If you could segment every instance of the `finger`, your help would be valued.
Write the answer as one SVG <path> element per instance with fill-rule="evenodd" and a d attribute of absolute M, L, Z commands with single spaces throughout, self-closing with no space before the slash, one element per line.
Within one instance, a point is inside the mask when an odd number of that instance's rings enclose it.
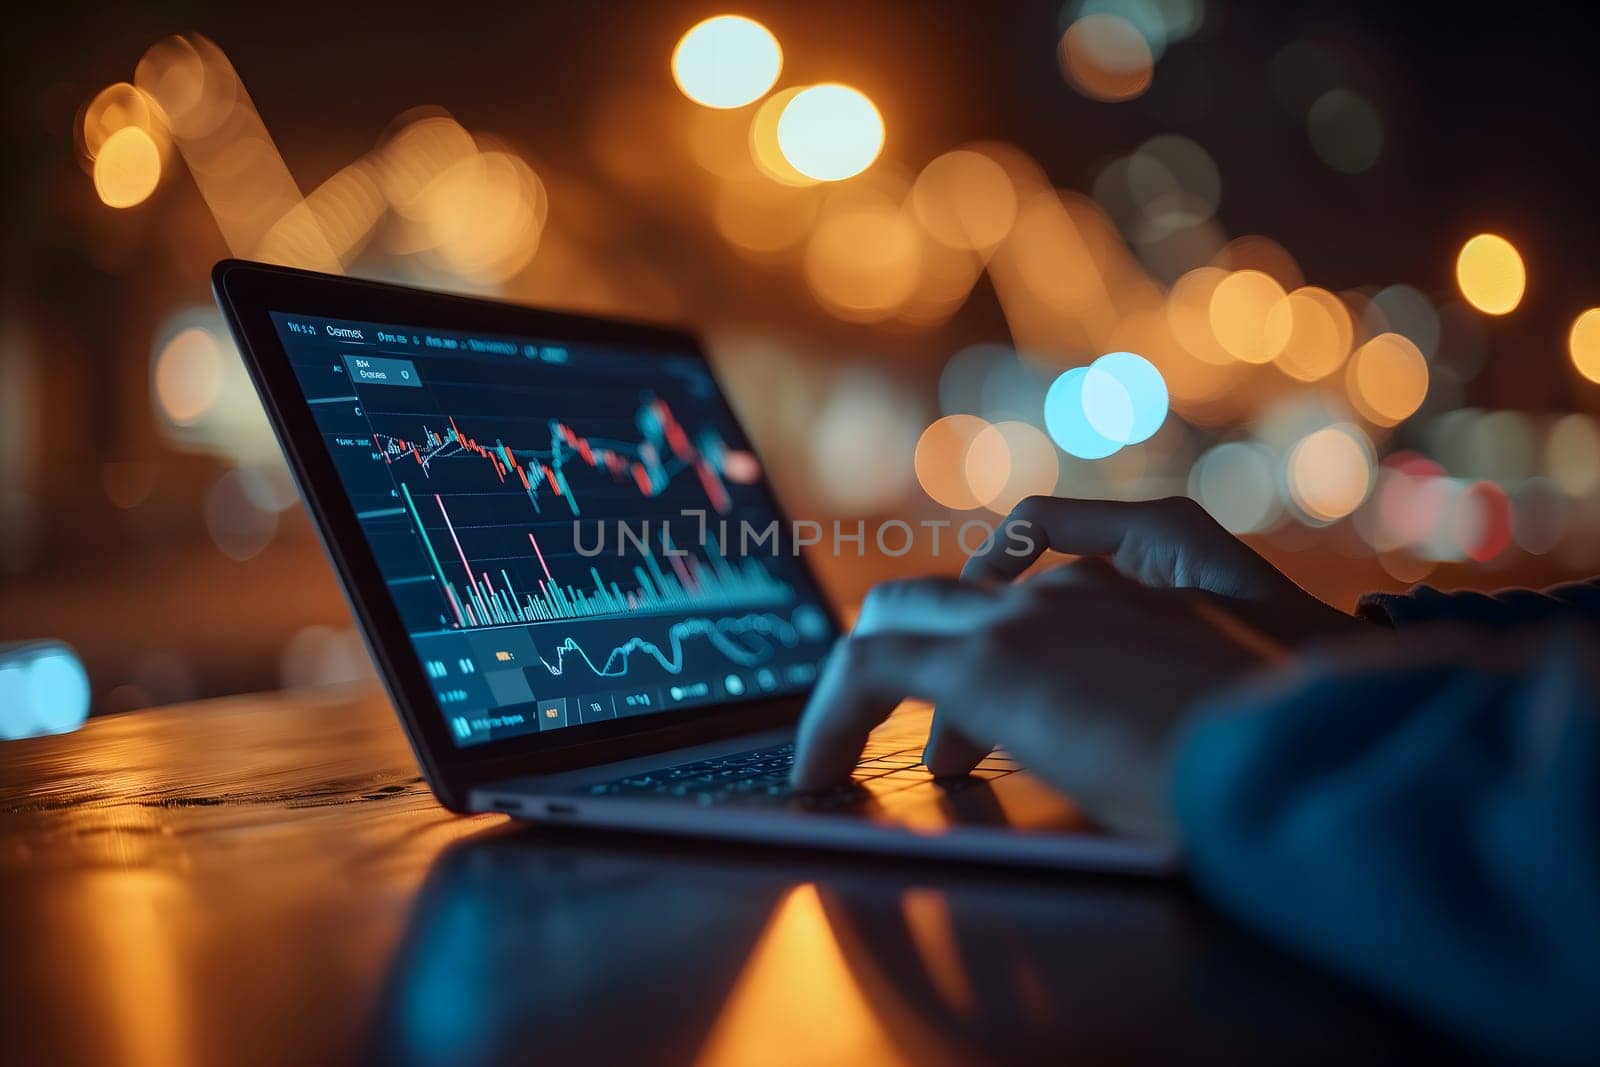
<path fill-rule="evenodd" d="M 848 637 L 837 644 L 801 719 L 791 780 L 797 789 L 816 789 L 844 782 L 859 758 L 870 731 L 885 719 L 902 698 L 915 697 L 936 701 L 941 690 L 948 687 L 950 652 L 958 637 L 891 632 Z"/>
<path fill-rule="evenodd" d="M 956 717 L 949 707 L 935 709 L 930 729 L 929 739 L 924 751 L 923 762 L 931 773 L 938 777 L 958 777 L 968 775 L 983 758 L 993 751 L 993 744 L 978 741 L 956 724 Z"/>
<path fill-rule="evenodd" d="M 1150 585 L 1165 586 L 1177 584 L 1176 564 L 1185 548 L 1192 548 L 1196 540 L 1211 542 L 1219 531 L 1231 544 L 1238 544 L 1189 499 L 1178 497 L 1152 501 L 1123 501 L 1030 497 L 1015 507 L 987 546 L 967 560 L 961 575 L 964 580 L 1008 581 L 1018 576 L 1047 550 L 1076 555 L 1106 557 L 1126 576 Z"/>
<path fill-rule="evenodd" d="M 1041 586 L 1103 590 L 1140 588 L 1116 570 L 1112 564 L 1100 557 L 1084 557 L 1045 570 L 1029 580 L 1028 584 Z"/>
<path fill-rule="evenodd" d="M 999 614 L 1004 605 L 999 591 L 946 577 L 929 577 L 883 582 L 873 587 L 866 596 L 852 633 L 861 636 L 890 631 L 904 631 L 920 633 L 966 633 Z"/>

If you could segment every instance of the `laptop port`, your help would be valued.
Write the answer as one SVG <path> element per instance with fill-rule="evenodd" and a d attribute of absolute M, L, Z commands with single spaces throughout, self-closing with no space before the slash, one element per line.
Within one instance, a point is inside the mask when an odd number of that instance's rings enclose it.
<path fill-rule="evenodd" d="M 546 804 L 546 813 L 550 815 L 571 816 L 576 814 L 576 806 L 569 803 L 550 802 Z"/>

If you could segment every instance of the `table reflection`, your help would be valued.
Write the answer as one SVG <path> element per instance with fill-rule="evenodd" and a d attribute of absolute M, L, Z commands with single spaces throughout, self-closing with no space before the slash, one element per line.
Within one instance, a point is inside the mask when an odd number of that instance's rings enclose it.
<path fill-rule="evenodd" d="M 1382 1059 L 1410 1056 L 1433 1040 L 1374 1003 L 1266 949 L 1214 917 L 1178 884 L 1026 873 L 579 833 L 521 830 L 463 841 L 440 857 L 422 893 L 391 970 L 368 1040 L 373 1060 L 458 1064 L 516 1056 L 609 1063 L 954 1063 L 1080 1055 L 1102 1058 L 1206 1056 L 1262 1061 L 1305 1052 Z"/>

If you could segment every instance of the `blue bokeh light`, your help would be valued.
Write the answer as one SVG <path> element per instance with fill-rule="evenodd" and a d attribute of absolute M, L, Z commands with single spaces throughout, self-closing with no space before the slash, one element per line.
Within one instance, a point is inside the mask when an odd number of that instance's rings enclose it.
<path fill-rule="evenodd" d="M 0 740 L 69 732 L 81 726 L 87 718 L 91 695 L 90 683 L 81 661 L 70 647 L 54 640 L 0 645 Z"/>
<path fill-rule="evenodd" d="M 1106 438 L 1124 445 L 1141 443 L 1158 431 L 1165 420 L 1169 409 L 1169 394 L 1162 375 L 1150 361 L 1134 353 L 1122 351 L 1105 354 L 1089 366 L 1082 387 L 1082 401 L 1086 418 L 1093 430 Z"/>
<path fill-rule="evenodd" d="M 1084 384 L 1089 372 L 1087 366 L 1068 370 L 1056 378 L 1046 393 L 1044 408 L 1046 429 L 1056 445 L 1069 454 L 1081 459 L 1091 460 L 1104 458 L 1117 452 L 1122 444 L 1098 432 L 1091 424 L 1085 413 Z"/>

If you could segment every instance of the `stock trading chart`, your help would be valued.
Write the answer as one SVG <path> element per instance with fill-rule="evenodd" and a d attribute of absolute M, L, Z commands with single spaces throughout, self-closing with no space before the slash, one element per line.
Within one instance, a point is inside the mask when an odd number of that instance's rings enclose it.
<path fill-rule="evenodd" d="M 794 691 L 811 683 L 834 635 L 816 589 L 794 556 L 752 455 L 700 357 L 561 344 L 273 313 L 276 327 L 383 576 L 458 745 L 695 705 Z"/>

